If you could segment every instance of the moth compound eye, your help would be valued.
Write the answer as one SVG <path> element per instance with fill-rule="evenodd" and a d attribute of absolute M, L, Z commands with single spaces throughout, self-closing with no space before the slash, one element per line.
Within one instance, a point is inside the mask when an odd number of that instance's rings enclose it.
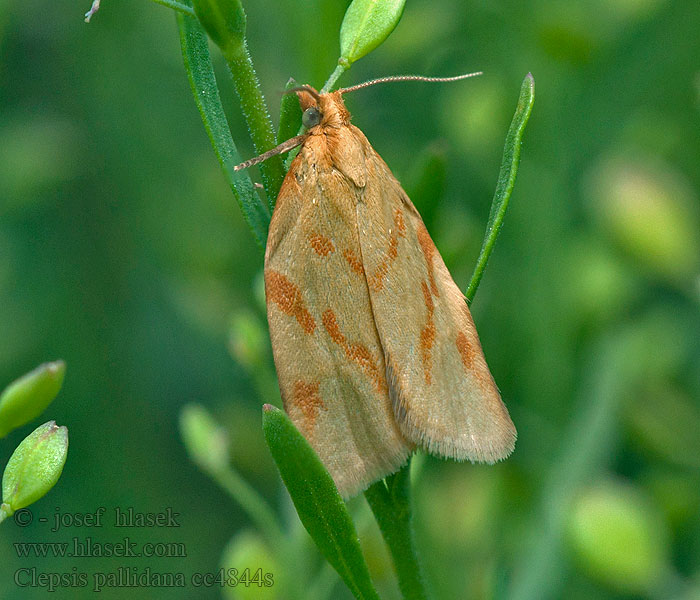
<path fill-rule="evenodd" d="M 319 124 L 321 120 L 321 114 L 318 108 L 314 107 L 311 107 L 306 109 L 303 113 L 302 118 L 302 123 L 304 127 L 308 129 L 313 127 Z"/>

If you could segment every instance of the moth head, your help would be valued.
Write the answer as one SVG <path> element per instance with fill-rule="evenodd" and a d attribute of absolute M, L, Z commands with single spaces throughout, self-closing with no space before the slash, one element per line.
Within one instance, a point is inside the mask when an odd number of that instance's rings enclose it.
<path fill-rule="evenodd" d="M 297 93 L 302 111 L 302 123 L 307 131 L 319 125 L 326 127 L 338 127 L 349 124 L 350 114 L 345 107 L 340 93 L 336 92 L 319 94 L 312 86 L 304 85 L 287 91 Z"/>
<path fill-rule="evenodd" d="M 287 90 L 285 93 L 296 93 L 299 100 L 302 113 L 302 124 L 307 130 L 321 124 L 323 116 L 321 108 L 321 95 L 312 87 L 308 85 L 304 85 Z"/>
<path fill-rule="evenodd" d="M 412 81 L 439 82 L 457 81 L 482 74 L 477 72 L 451 77 L 428 77 L 411 75 L 405 76 L 393 76 L 376 79 L 328 93 L 319 92 L 308 84 L 288 89 L 283 93 L 297 93 L 302 111 L 302 123 L 306 131 L 280 144 L 276 147 L 256 157 L 242 163 L 234 167 L 234 172 L 258 164 L 271 157 L 288 151 L 304 143 L 308 136 L 317 134 L 313 129 L 319 126 L 326 128 L 339 128 L 350 124 L 350 115 L 345 106 L 342 98 L 343 94 L 381 83 L 391 82 Z"/>
<path fill-rule="evenodd" d="M 309 108 L 305 109 L 302 115 L 302 124 L 306 129 L 310 129 L 320 124 L 321 122 L 322 114 L 320 110 L 317 106 L 310 106 Z"/>

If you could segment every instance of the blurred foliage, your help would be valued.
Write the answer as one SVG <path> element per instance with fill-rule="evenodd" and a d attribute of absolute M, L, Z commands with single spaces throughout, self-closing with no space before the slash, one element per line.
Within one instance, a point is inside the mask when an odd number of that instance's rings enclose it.
<path fill-rule="evenodd" d="M 530 121 L 511 208 L 472 308 L 490 366 L 518 428 L 519 442 L 511 459 L 492 468 L 426 460 L 416 480 L 416 523 L 428 578 L 437 598 L 638 598 L 688 600 L 700 597 L 700 484 L 697 444 L 700 437 L 700 90 L 700 6 L 697 2 L 658 0 L 478 2 L 412 0 L 386 43 L 343 75 L 341 86 L 388 74 L 446 75 L 483 69 L 485 76 L 457 84 L 392 84 L 357 92 L 346 99 L 356 123 L 411 193 L 456 280 L 465 286 L 478 254 L 514 100 L 525 72 L 537 79 L 537 106 Z M 0 527 L 0 599 L 35 598 L 40 590 L 12 585 L 16 569 L 36 566 L 42 572 L 109 572 L 125 566 L 162 572 L 214 572 L 246 557 L 262 568 L 266 550 L 241 509 L 190 463 L 177 433 L 178 410 L 189 402 L 205 403 L 229 432 L 232 460 L 262 494 L 295 524 L 261 436 L 259 406 L 277 400 L 269 349 L 261 345 L 265 320 L 260 298 L 261 255 L 236 205 L 201 125 L 182 65 L 173 12 L 146 0 L 105 1 L 89 26 L 81 20 L 90 2 L 0 2 L 0 382 L 8 382 L 50 356 L 62 356 L 72 368 L 50 416 L 71 426 L 71 454 L 58 487 L 31 508 L 38 517 L 132 506 L 140 512 L 181 512 L 180 528 L 127 530 L 132 542 L 183 542 L 188 558 L 18 558 L 11 543 L 22 541 L 69 541 L 76 535 L 114 543 L 126 534 L 107 521 L 101 531 L 67 526 L 52 534 L 47 524 Z M 334 68 L 345 1 L 257 2 L 245 2 L 249 48 L 274 118 L 288 77 L 320 87 Z M 235 140 L 245 157 L 254 154 L 222 58 L 213 52 Z M 222 598 L 222 590 L 212 588 L 129 588 L 130 599 Z M 396 598 L 396 590 L 382 584 L 387 561 L 384 550 L 366 558 L 384 598 Z M 22 439 L 15 431 L 0 443 L 1 454 L 8 457 Z M 90 586 L 54 592 L 56 598 L 90 597 Z M 359 526 L 366 551 L 377 548 L 376 531 Z M 124 589 L 113 588 L 100 597 L 124 598 Z"/>

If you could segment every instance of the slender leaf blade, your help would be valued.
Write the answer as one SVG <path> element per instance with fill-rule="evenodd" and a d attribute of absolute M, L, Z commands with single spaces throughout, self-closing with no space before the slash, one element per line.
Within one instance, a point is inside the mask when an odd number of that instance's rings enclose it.
<path fill-rule="evenodd" d="M 241 0 L 191 0 L 197 19 L 215 44 L 225 53 L 230 49 L 239 47 L 245 43 L 246 17 Z"/>
<path fill-rule="evenodd" d="M 345 505 L 332 479 L 312 448 L 283 411 L 266 404 L 263 408 L 263 429 L 265 438 L 302 523 L 323 555 L 339 574 L 357 599 L 380 600 L 370 578 L 359 544 L 357 532 Z"/>
<path fill-rule="evenodd" d="M 534 101 L 534 79 L 531 73 L 527 74 L 521 86 L 518 104 L 506 138 L 503 156 L 496 189 L 491 208 L 485 235 L 475 269 L 466 292 L 467 303 L 471 303 L 476 292 L 488 260 L 503 222 L 516 179 L 520 156 L 523 133 L 531 113 Z"/>
<path fill-rule="evenodd" d="M 270 219 L 269 211 L 255 190 L 248 174 L 243 171 L 234 171 L 234 167 L 242 161 L 231 135 L 219 93 L 209 51 L 207 36 L 197 19 L 183 14 L 178 14 L 177 19 L 184 62 L 191 88 L 204 125 L 220 164 L 243 213 L 245 220 L 251 229 L 258 244 L 264 248 Z"/>
<path fill-rule="evenodd" d="M 302 113 L 298 97 L 295 93 L 287 93 L 282 96 L 280 107 L 280 113 L 279 126 L 277 134 L 277 143 L 279 144 L 297 135 L 302 126 Z M 289 90 L 299 85 L 291 77 L 285 86 L 285 90 Z M 284 157 L 290 153 L 286 153 L 281 156 Z"/>
<path fill-rule="evenodd" d="M 427 600 L 429 596 L 426 590 L 414 542 L 411 512 L 410 485 L 410 460 L 399 471 L 372 485 L 365 491 L 365 497 L 374 515 L 385 542 L 391 554 L 399 585 L 404 600 Z"/>

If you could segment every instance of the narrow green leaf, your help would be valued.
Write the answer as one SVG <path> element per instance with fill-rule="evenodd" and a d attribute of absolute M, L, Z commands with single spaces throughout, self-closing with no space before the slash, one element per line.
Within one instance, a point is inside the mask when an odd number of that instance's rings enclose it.
<path fill-rule="evenodd" d="M 281 143 L 297 135 L 302 123 L 302 113 L 298 97 L 295 93 L 287 93 L 282 96 L 280 108 L 280 115 L 279 126 L 277 134 L 277 144 Z M 294 79 L 290 78 L 284 89 L 288 90 L 298 85 Z"/>
<path fill-rule="evenodd" d="M 340 575 L 356 598 L 379 600 L 373 586 L 359 545 L 358 536 L 345 504 L 339 494 L 332 479 L 303 435 L 297 430 L 284 412 L 270 405 L 264 405 L 263 410 L 263 429 L 265 438 L 302 523 L 324 556 Z"/>
<path fill-rule="evenodd" d="M 519 163 L 521 146 L 523 133 L 531 113 L 534 100 L 534 78 L 529 72 L 522 84 L 518 104 L 507 135 L 496 191 L 492 203 L 485 236 L 475 269 L 465 295 L 468 303 L 472 301 L 476 292 L 488 260 L 502 225 L 515 182 Z"/>
<path fill-rule="evenodd" d="M 176 0 L 152 0 L 156 3 L 191 16 L 195 15 L 193 8 Z"/>
<path fill-rule="evenodd" d="M 245 119 L 256 154 L 261 154 L 276 146 L 276 137 L 270 114 L 247 46 L 244 42 L 239 48 L 226 51 L 224 55 L 232 76 L 235 89 L 240 102 L 240 108 Z M 270 210 L 274 208 L 286 172 L 282 158 L 277 154 L 259 164 L 260 174 Z"/>
<path fill-rule="evenodd" d="M 244 43 L 246 27 L 246 16 L 240 0 L 192 0 L 194 11 L 201 24 L 209 36 L 222 50 L 225 54 L 232 48 L 238 47 Z"/>
<path fill-rule="evenodd" d="M 0 395 L 0 438 L 4 437 L 10 431 L 27 423 L 42 413 L 55 398 L 61 389 L 65 373 L 65 364 L 62 360 L 49 363 L 45 363 L 10 384 Z"/>
<path fill-rule="evenodd" d="M 261 248 L 265 246 L 270 217 L 268 209 L 254 189 L 248 174 L 244 171 L 234 171 L 234 167 L 242 161 L 231 135 L 218 90 L 205 31 L 196 19 L 179 13 L 177 17 L 183 58 L 193 94 L 206 130 L 218 159 L 246 220 Z"/>
<path fill-rule="evenodd" d="M 379 46 L 391 33 L 397 25 L 402 15 L 406 0 L 353 0 L 346 12 L 340 29 L 340 45 L 341 57 L 338 62 L 347 67 Z"/>

